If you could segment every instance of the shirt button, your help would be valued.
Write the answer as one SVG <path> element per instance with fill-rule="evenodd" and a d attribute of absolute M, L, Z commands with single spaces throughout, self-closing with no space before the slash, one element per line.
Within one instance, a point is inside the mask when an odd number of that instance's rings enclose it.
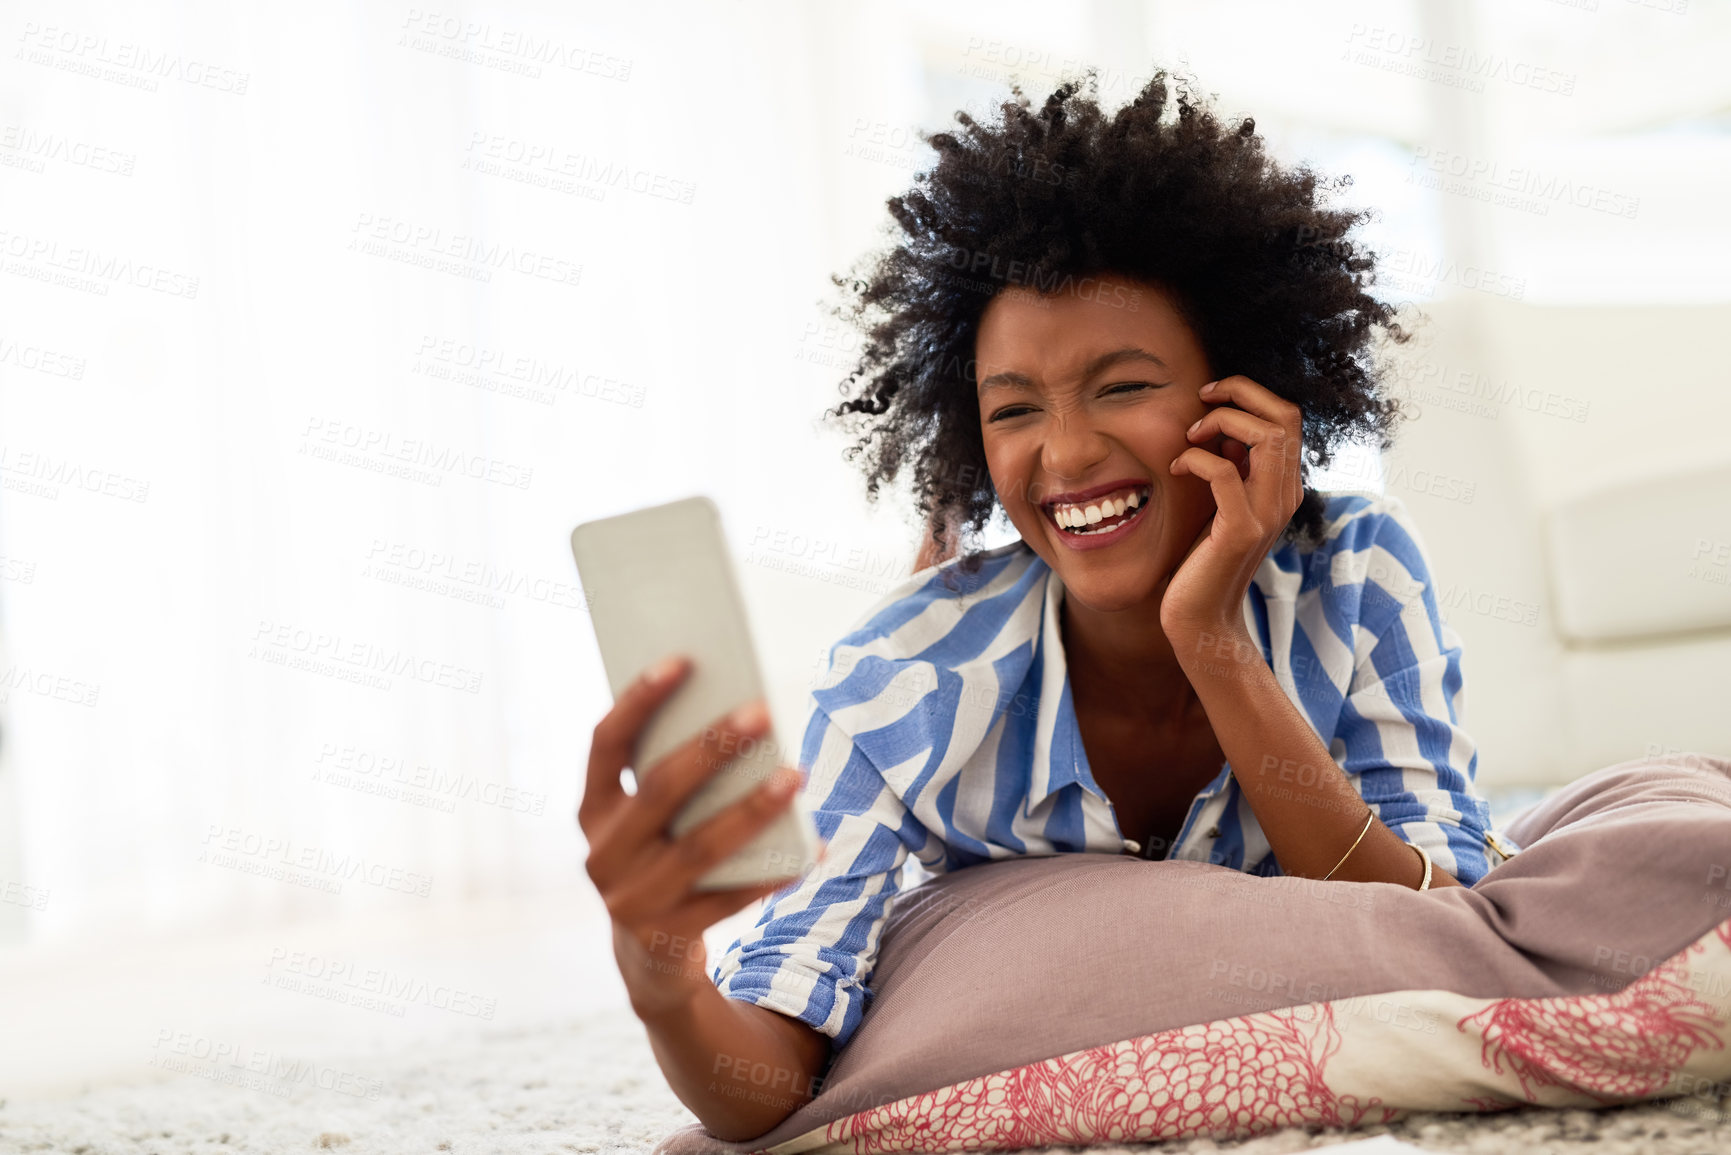
<path fill-rule="evenodd" d="M 1210 838 L 1218 838 L 1221 833 L 1219 827 L 1217 826 L 1211 826 L 1207 832 L 1206 836 Z"/>

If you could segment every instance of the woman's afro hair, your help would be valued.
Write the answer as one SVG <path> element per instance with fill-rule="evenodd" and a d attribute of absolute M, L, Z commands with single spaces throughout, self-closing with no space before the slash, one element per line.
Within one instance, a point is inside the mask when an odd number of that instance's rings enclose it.
<path fill-rule="evenodd" d="M 1309 486 L 1310 467 L 1325 467 L 1343 439 L 1390 448 L 1394 423 L 1407 415 L 1396 400 L 1380 393 L 1373 349 L 1374 329 L 1395 343 L 1408 340 L 1391 307 L 1370 296 L 1376 255 L 1346 235 L 1372 213 L 1324 206 L 1351 178 L 1323 179 L 1306 166 L 1282 167 L 1267 157 L 1251 118 L 1224 124 L 1191 89 L 1194 82 L 1157 71 L 1135 99 L 1108 118 L 1093 96 L 1093 69 L 1059 85 L 1036 113 L 1016 83 L 991 124 L 957 111 L 961 131 L 919 134 L 939 154 L 936 166 L 915 175 L 913 189 L 886 202 L 901 231 L 860 276 L 830 278 L 845 296 L 833 312 L 863 333 L 859 357 L 839 391 L 849 399 L 824 414 L 864 433 L 844 456 L 864 459 L 868 501 L 912 459 L 916 498 L 939 560 L 953 555 L 955 529 L 974 537 L 990 522 L 998 503 L 983 449 L 973 364 L 977 324 L 995 292 L 1013 285 L 1051 293 L 1088 274 L 1112 273 L 1163 289 L 1195 333 L 1216 378 L 1242 373 L 1299 406 L 1303 414 L 1304 498 L 1283 534 L 1314 543 L 1324 535 L 1324 498 Z M 977 572 L 980 551 L 962 557 L 962 572 Z"/>

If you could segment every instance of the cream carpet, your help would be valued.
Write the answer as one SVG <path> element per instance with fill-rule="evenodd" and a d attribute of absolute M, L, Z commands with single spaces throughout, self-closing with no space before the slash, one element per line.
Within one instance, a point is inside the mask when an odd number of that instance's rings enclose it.
<path fill-rule="evenodd" d="M 407 1054 L 308 1059 L 253 1055 L 239 1063 L 180 1056 L 182 1070 L 150 1084 L 93 1088 L 72 1098 L 16 1100 L 0 1105 L 0 1152 L 48 1152 L 87 1155 L 282 1153 L 339 1149 L 346 1155 L 650 1152 L 664 1134 L 694 1120 L 665 1086 L 640 1027 L 628 1011 L 607 1011 L 541 1030 L 492 1031 L 465 1043 L 446 1042 Z M 1276 1153 L 1329 1146 L 1386 1132 L 1425 1149 L 1454 1152 L 1592 1153 L 1603 1155 L 1648 1152 L 1712 1155 L 1731 1150 L 1731 1098 L 1700 1098 L 1597 1111 L 1528 1110 L 1481 1116 L 1418 1114 L 1393 1125 L 1343 1132 L 1285 1131 L 1234 1144 L 1211 1141 L 1088 1149 L 1101 1155 L 1124 1151 Z"/>

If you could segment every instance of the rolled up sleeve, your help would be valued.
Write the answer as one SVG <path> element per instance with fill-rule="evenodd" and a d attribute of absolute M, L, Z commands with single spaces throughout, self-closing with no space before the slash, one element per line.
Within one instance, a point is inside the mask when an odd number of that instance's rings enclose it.
<path fill-rule="evenodd" d="M 1464 727 L 1463 642 L 1441 615 L 1433 580 L 1418 534 L 1398 499 L 1389 498 L 1387 519 L 1375 542 L 1377 580 L 1366 582 L 1361 621 L 1386 620 L 1370 644 L 1361 645 L 1333 743 L 1337 759 L 1377 818 L 1410 843 L 1421 847 L 1464 886 L 1471 886 L 1507 857 L 1497 848 L 1516 849 L 1492 829 L 1489 805 L 1475 789 L 1477 746 Z"/>
<path fill-rule="evenodd" d="M 832 1038 L 837 1051 L 846 1045 L 862 1019 L 873 993 L 867 984 L 876 961 L 880 936 L 899 886 L 903 864 L 928 838 L 925 830 L 849 736 L 815 705 L 802 742 L 800 763 L 808 771 L 805 794 L 812 801 L 815 826 L 828 845 L 824 860 L 809 873 L 770 898 L 755 924 L 730 946 L 710 976 L 724 995 L 788 1014 Z"/>

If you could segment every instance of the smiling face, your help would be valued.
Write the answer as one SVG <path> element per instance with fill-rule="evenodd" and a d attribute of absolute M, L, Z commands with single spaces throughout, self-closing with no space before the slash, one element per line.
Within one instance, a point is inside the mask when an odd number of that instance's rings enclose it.
<path fill-rule="evenodd" d="M 1106 275 L 1078 282 L 1078 291 L 1044 298 L 1020 287 L 999 292 L 985 310 L 976 337 L 976 376 L 984 452 L 999 501 L 1023 540 L 1056 572 L 1069 595 L 1094 611 L 1121 611 L 1156 599 L 1216 509 L 1209 484 L 1192 475 L 1173 476 L 1168 467 L 1190 445 L 1185 432 L 1210 408 L 1197 393 L 1213 377 L 1204 350 L 1163 291 L 1120 277 Z M 1075 511 L 1081 534 L 1060 526 Z M 1210 438 L 1201 447 L 1219 453 L 1220 438 Z"/>

